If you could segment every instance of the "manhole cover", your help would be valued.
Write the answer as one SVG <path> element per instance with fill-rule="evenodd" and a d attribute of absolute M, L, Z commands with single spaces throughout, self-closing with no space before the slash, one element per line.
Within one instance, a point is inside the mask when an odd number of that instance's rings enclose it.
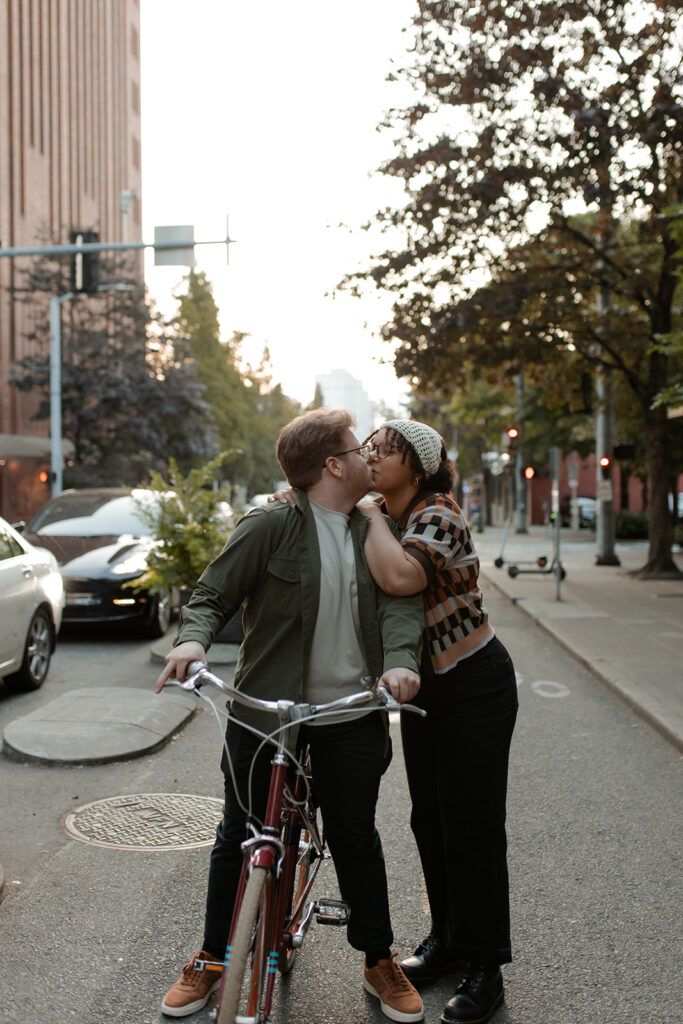
<path fill-rule="evenodd" d="M 152 793 L 125 795 L 99 800 L 76 809 L 67 816 L 65 824 L 67 831 L 73 838 L 91 845 L 130 851 L 176 850 L 211 845 L 215 837 L 215 830 L 222 813 L 222 800 L 187 794 Z"/>

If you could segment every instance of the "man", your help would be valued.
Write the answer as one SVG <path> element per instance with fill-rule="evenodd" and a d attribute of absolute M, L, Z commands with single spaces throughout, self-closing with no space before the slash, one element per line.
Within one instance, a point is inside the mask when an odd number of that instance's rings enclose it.
<path fill-rule="evenodd" d="M 368 521 L 354 506 L 370 487 L 371 475 L 362 448 L 351 430 L 352 418 L 345 410 L 317 409 L 298 417 L 280 431 L 276 452 L 284 474 L 297 491 L 296 506 L 274 504 L 253 510 L 239 522 L 221 555 L 205 571 L 184 613 L 176 644 L 157 683 L 157 693 L 172 676 L 183 681 L 189 661 L 206 659 L 206 648 L 242 603 L 245 638 L 234 671 L 237 686 L 259 697 L 320 703 L 358 691 L 363 674 L 381 678 L 400 702 L 410 700 L 419 689 L 418 663 L 423 617 L 421 597 L 391 598 L 377 588 L 362 553 Z M 350 906 L 348 941 L 365 955 L 363 986 L 379 999 L 384 1014 L 397 1022 L 422 1020 L 422 1001 L 390 953 L 392 935 L 383 852 L 374 821 L 380 780 L 391 758 L 386 713 L 357 711 L 352 718 L 302 726 L 311 754 L 313 778 L 342 897 Z M 182 1017 L 203 1007 L 217 984 L 211 972 L 193 970 L 195 957 L 223 960 L 238 882 L 242 859 L 240 844 L 246 834 L 245 817 L 234 794 L 224 757 L 225 809 L 211 857 L 203 945 L 163 1000 L 162 1013 Z M 246 792 L 246 779 L 258 740 L 234 721 L 228 725 L 227 740 L 243 800 Z M 263 751 L 255 769 L 252 791 L 257 816 L 265 807 L 271 755 Z M 237 706 L 233 713 L 249 723 L 272 728 L 267 715 Z"/>

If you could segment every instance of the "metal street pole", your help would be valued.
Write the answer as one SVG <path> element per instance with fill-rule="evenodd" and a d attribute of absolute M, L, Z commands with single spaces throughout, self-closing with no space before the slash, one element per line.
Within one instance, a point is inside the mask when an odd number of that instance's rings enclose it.
<path fill-rule="evenodd" d="M 559 447 L 552 447 L 551 452 L 551 470 L 552 474 L 551 497 L 551 510 L 553 526 L 553 541 L 556 582 L 556 600 L 561 602 L 561 590 L 562 568 L 560 558 L 560 535 L 561 526 L 560 503 L 560 473 L 561 455 Z"/>
<path fill-rule="evenodd" d="M 616 519 L 614 505 L 613 476 L 614 421 L 611 371 L 606 368 L 597 372 L 596 387 L 598 406 L 596 418 L 596 485 L 597 507 L 596 538 L 596 565 L 619 565 L 620 561 L 615 552 Z M 610 460 L 609 479 L 604 479 L 600 460 L 601 456 L 609 456 Z"/>
<path fill-rule="evenodd" d="M 518 445 L 515 460 L 515 488 L 517 521 L 516 534 L 527 534 L 527 511 L 526 504 L 528 483 L 523 477 L 524 463 L 524 406 L 523 402 L 524 384 L 523 372 L 519 371 L 516 381 L 517 405 L 517 420 L 519 432 Z"/>
<path fill-rule="evenodd" d="M 38 246 L 0 248 L 0 257 L 10 257 L 37 255 L 71 255 L 109 251 L 133 251 L 153 248 L 162 263 L 174 265 L 194 265 L 194 246 L 224 244 L 229 256 L 229 246 L 234 243 L 229 234 L 229 226 L 226 219 L 226 238 L 216 241 L 204 241 L 194 240 L 194 226 L 174 226 L 155 229 L 156 238 L 154 243 L 124 241 L 120 243 L 104 242 L 57 244 Z M 63 490 L 62 416 L 61 304 L 75 297 L 75 293 L 71 292 L 50 298 L 49 314 L 50 332 L 50 404 L 52 496 Z M 115 284 L 101 287 L 97 291 L 114 290 L 128 290 L 130 286 Z M 128 205 L 134 194 L 129 192 L 125 194 Z"/>
<path fill-rule="evenodd" d="M 50 337 L 50 412 L 51 434 L 51 468 L 52 496 L 59 494 L 63 488 L 62 416 L 62 392 L 61 373 L 62 369 L 61 346 L 61 304 L 75 297 L 74 293 L 70 292 L 60 296 L 51 297 L 49 305 Z"/>

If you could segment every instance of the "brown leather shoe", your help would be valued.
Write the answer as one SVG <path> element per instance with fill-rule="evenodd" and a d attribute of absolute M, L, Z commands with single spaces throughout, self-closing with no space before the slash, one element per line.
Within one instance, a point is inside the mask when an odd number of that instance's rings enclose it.
<path fill-rule="evenodd" d="M 395 959 L 397 954 L 393 953 L 390 959 L 382 959 L 372 968 L 364 967 L 363 987 L 371 994 L 379 998 L 382 1012 L 392 1020 L 399 1022 L 411 1022 L 423 1020 L 424 1014 L 422 1001 L 417 991 L 405 976 L 400 966 Z"/>
<path fill-rule="evenodd" d="M 181 978 L 175 983 L 166 995 L 161 1006 L 162 1014 L 173 1017 L 181 1017 L 189 1015 L 204 1007 L 220 983 L 221 971 L 201 968 L 195 969 L 195 960 L 206 960 L 215 962 L 212 955 L 203 950 L 194 955 L 190 962 L 183 967 Z"/>

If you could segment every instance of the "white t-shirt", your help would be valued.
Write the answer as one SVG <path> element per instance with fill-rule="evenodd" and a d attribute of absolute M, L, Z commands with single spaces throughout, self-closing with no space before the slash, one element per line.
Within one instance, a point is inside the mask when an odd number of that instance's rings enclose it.
<path fill-rule="evenodd" d="M 319 608 L 312 643 L 308 674 L 304 687 L 304 700 L 310 703 L 323 703 L 359 691 L 361 687 L 360 678 L 369 674 L 363 646 L 358 607 L 356 568 L 353 544 L 348 515 L 329 509 L 309 499 L 309 504 L 314 516 L 319 542 L 321 563 Z"/>

